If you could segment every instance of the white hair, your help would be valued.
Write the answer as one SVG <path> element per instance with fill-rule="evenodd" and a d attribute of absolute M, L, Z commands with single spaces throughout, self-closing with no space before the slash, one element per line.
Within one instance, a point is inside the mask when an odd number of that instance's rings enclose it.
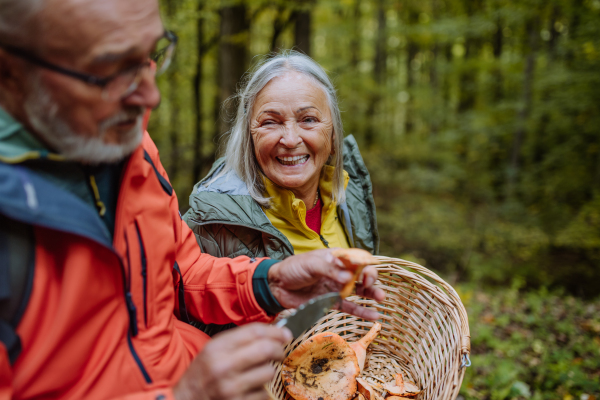
<path fill-rule="evenodd" d="M 265 187 L 261 170 L 255 157 L 254 146 L 250 131 L 250 123 L 251 115 L 258 93 L 273 79 L 284 75 L 289 72 L 295 72 L 305 75 L 315 82 L 325 92 L 332 117 L 334 138 L 333 143 L 334 154 L 328 159 L 327 164 L 334 166 L 332 198 L 338 204 L 345 202 L 343 166 L 343 129 L 340 110 L 338 104 L 336 90 L 324 69 L 308 56 L 293 50 L 284 52 L 274 56 L 263 59 L 253 70 L 246 74 L 244 83 L 233 99 L 239 101 L 233 125 L 230 131 L 225 153 L 225 165 L 223 169 L 215 178 L 221 176 L 230 171 L 234 171 L 246 185 L 252 198 L 265 207 L 269 207 L 270 199 L 265 197 Z"/>
<path fill-rule="evenodd" d="M 0 38 L 14 40 L 19 37 L 21 33 L 28 33 L 32 30 L 29 24 L 34 16 L 43 9 L 44 4 L 44 0 L 0 0 Z"/>

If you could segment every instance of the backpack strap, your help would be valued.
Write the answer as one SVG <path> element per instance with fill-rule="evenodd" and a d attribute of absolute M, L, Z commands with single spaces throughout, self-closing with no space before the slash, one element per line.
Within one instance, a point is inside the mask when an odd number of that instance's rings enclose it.
<path fill-rule="evenodd" d="M 0 265 L 0 340 L 7 349 L 11 365 L 15 362 L 21 351 L 21 342 L 16 332 L 17 327 L 24 313 L 31 294 L 33 283 L 35 260 L 35 243 L 33 229 L 31 225 L 16 221 L 0 214 L 0 257 L 3 261 Z"/>

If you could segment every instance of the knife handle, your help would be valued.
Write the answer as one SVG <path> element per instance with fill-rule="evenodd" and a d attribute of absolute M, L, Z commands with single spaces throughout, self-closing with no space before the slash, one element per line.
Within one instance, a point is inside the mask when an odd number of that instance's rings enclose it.
<path fill-rule="evenodd" d="M 274 326 L 278 327 L 279 328 L 285 327 L 287 323 L 288 319 L 286 318 L 279 320 Z"/>

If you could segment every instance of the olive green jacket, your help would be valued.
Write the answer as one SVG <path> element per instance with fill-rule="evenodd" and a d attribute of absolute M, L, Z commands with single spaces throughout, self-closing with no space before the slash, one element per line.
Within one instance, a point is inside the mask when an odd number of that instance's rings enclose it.
<path fill-rule="evenodd" d="M 222 158 L 216 161 L 208 175 L 195 186 L 190 197 L 190 208 L 183 218 L 195 234 L 202 251 L 220 257 L 236 257 L 242 255 L 253 257 L 268 257 L 281 260 L 294 254 L 294 250 L 288 239 L 272 225 L 261 207 L 249 194 L 245 183 L 232 171 L 212 182 L 209 181 L 225 166 Z M 345 170 L 349 175 L 349 182 L 346 188 L 346 202 L 337 206 L 338 216 L 346 233 L 350 246 L 364 249 L 374 254 L 379 251 L 379 238 L 377 229 L 375 205 L 373 198 L 370 177 L 359 151 L 356 140 L 350 135 L 345 138 L 343 153 Z"/>

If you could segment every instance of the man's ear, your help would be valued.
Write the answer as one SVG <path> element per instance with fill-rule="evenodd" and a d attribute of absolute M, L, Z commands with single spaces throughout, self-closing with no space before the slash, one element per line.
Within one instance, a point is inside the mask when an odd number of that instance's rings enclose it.
<path fill-rule="evenodd" d="M 0 89 L 3 93 L 2 97 L 6 100 L 6 97 L 13 97 L 22 98 L 23 96 L 24 85 L 23 85 L 27 68 L 23 64 L 23 63 L 6 53 L 4 50 L 0 49 Z"/>
<path fill-rule="evenodd" d="M 14 72 L 13 74 L 12 67 L 10 57 L 4 50 L 0 49 L 0 86 L 4 89 L 8 89 L 10 82 L 13 78 Z"/>

